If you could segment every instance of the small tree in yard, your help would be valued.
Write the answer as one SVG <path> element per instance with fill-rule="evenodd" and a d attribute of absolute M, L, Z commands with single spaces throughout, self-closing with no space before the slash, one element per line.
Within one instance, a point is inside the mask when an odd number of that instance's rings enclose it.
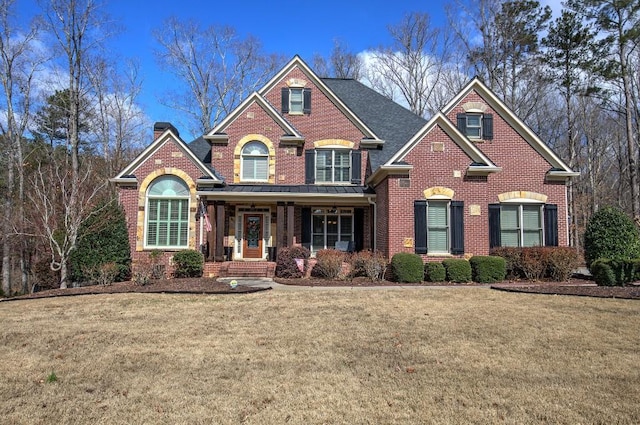
<path fill-rule="evenodd" d="M 614 260 L 626 260 L 640 257 L 640 236 L 637 228 L 632 219 L 619 209 L 612 207 L 604 207 L 594 213 L 587 225 L 584 238 L 585 260 L 588 268 L 596 260 L 602 258 Z"/>

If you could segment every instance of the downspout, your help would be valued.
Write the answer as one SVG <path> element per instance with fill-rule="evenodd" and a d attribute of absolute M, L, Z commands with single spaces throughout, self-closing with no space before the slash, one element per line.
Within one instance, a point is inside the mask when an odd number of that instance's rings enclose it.
<path fill-rule="evenodd" d="M 369 204 L 373 206 L 373 231 L 372 250 L 374 253 L 377 249 L 377 206 L 376 202 L 371 199 L 373 198 L 367 198 Z"/>

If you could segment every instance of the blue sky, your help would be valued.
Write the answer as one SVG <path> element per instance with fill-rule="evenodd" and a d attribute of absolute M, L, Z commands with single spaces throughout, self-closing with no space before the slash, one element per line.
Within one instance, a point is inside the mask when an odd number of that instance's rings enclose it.
<path fill-rule="evenodd" d="M 408 12 L 417 11 L 429 13 L 435 26 L 446 22 L 444 6 L 449 1 L 387 0 L 313 0 L 289 0 L 269 1 L 243 0 L 239 1 L 173 0 L 144 1 L 130 0 L 104 0 L 105 11 L 123 30 L 107 43 L 110 49 L 122 58 L 137 58 L 144 85 L 139 101 L 151 122 L 162 121 L 178 122 L 175 112 L 159 104 L 158 99 L 174 82 L 172 74 L 159 68 L 154 57 L 155 42 L 152 33 L 167 17 L 174 16 L 184 19 L 193 19 L 205 26 L 212 24 L 233 26 L 241 35 L 252 34 L 262 42 L 265 52 L 282 54 L 289 59 L 297 54 L 310 64 L 314 54 L 318 53 L 326 57 L 330 54 L 335 39 L 341 39 L 353 53 L 390 43 L 387 26 L 399 23 Z M 21 18 L 26 18 L 38 10 L 36 0 L 16 0 Z M 557 13 L 559 0 L 541 0 L 545 4 L 551 4 Z M 190 140 L 191 135 L 186 134 L 186 129 L 180 129 L 185 139 Z"/>

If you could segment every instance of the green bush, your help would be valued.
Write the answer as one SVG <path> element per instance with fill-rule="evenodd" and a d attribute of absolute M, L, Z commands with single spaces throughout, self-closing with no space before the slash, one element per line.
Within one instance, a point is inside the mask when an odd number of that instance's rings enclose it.
<path fill-rule="evenodd" d="M 462 259 L 456 259 L 452 258 L 443 260 L 442 263 L 445 268 L 446 272 L 446 279 L 451 282 L 460 283 L 466 283 L 471 281 L 472 277 L 472 273 L 471 266 L 468 260 Z"/>
<path fill-rule="evenodd" d="M 311 271 L 311 275 L 315 277 L 319 277 L 327 279 L 336 279 L 341 277 L 343 262 L 345 261 L 346 253 L 335 249 L 326 249 L 324 250 L 319 250 L 316 254 L 316 263 Z"/>
<path fill-rule="evenodd" d="M 396 253 L 391 260 L 391 266 L 394 280 L 398 282 L 415 283 L 422 282 L 424 274 L 424 268 L 422 260 L 419 255 L 411 253 Z"/>
<path fill-rule="evenodd" d="M 445 268 L 443 264 L 439 262 L 426 262 L 424 266 L 424 273 L 425 281 L 432 282 L 444 282 L 446 279 L 446 272 Z"/>
<path fill-rule="evenodd" d="M 624 260 L 640 258 L 640 237 L 636 226 L 632 219 L 619 209 L 612 207 L 604 207 L 593 214 L 589 221 L 585 230 L 584 241 L 584 254 L 587 267 L 591 268 L 591 264 L 596 260 L 602 258 L 613 260 Z"/>
<path fill-rule="evenodd" d="M 469 261 L 472 271 L 472 281 L 480 283 L 491 283 L 500 282 L 504 280 L 506 276 L 506 261 L 504 258 L 497 256 L 473 256 Z"/>
<path fill-rule="evenodd" d="M 282 278 L 300 278 L 305 275 L 308 265 L 308 260 L 310 256 L 310 251 L 306 248 L 302 246 L 294 246 L 290 247 L 280 248 L 278 251 L 275 273 L 276 276 Z M 303 270 L 301 271 L 298 267 L 296 259 L 303 259 Z"/>
<path fill-rule="evenodd" d="M 175 253 L 173 257 L 173 262 L 175 266 L 174 277 L 178 278 L 195 277 L 200 277 L 203 275 L 204 261 L 204 256 L 200 251 L 194 250 L 184 250 Z"/>
<path fill-rule="evenodd" d="M 94 208 L 93 213 L 83 224 L 79 231 L 79 237 L 77 245 L 70 255 L 70 279 L 74 282 L 83 282 L 98 283 L 98 277 L 103 264 L 114 263 L 117 269 L 113 281 L 121 281 L 129 279 L 131 261 L 128 234 L 124 210 L 116 201 L 109 201 L 98 205 Z"/>
<path fill-rule="evenodd" d="M 610 264 L 610 260 L 603 259 L 599 259 L 591 262 L 591 272 L 594 280 L 598 286 L 617 286 L 617 281 L 613 270 Z"/>

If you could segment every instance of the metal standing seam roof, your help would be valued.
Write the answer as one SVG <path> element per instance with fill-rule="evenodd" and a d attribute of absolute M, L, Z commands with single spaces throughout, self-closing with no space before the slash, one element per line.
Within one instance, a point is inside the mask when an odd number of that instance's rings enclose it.
<path fill-rule="evenodd" d="M 266 185 L 230 184 L 223 187 L 213 187 L 204 191 L 214 193 L 289 193 L 293 194 L 300 193 L 325 194 L 346 195 L 360 195 L 375 194 L 374 190 L 366 186 L 334 185 Z"/>

